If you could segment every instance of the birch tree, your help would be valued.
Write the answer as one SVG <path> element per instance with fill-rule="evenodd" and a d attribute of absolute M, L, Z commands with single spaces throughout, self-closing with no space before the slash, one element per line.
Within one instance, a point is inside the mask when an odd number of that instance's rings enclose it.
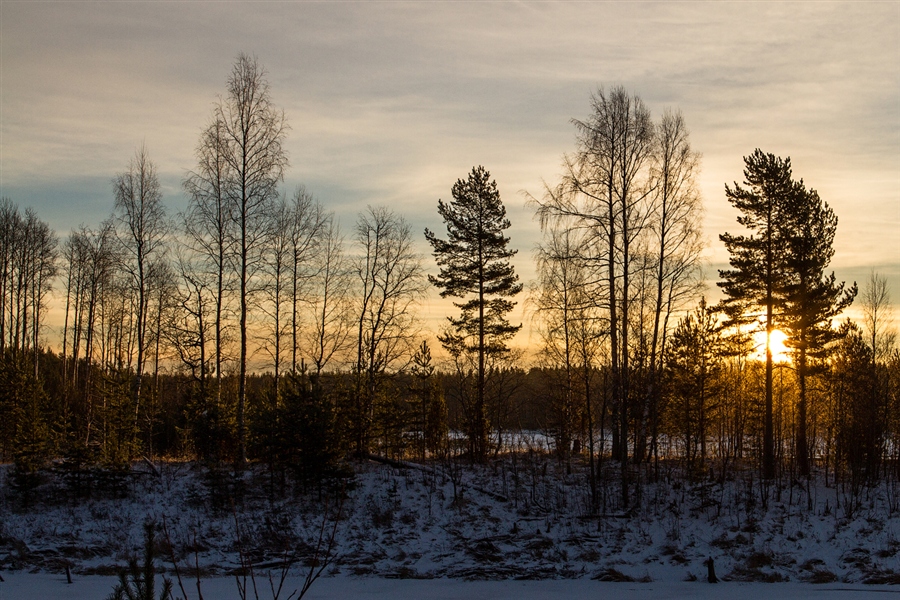
<path fill-rule="evenodd" d="M 591 98 L 591 113 L 586 120 L 573 120 L 576 130 L 576 152 L 564 157 L 563 174 L 557 187 L 547 187 L 543 199 L 529 198 L 535 204 L 542 229 L 559 219 L 572 219 L 589 234 L 591 243 L 585 246 L 590 252 L 583 257 L 590 265 L 596 281 L 603 282 L 599 298 L 609 322 L 609 347 L 612 396 L 615 425 L 613 429 L 613 454 L 621 466 L 621 498 L 623 506 L 629 504 L 628 457 L 629 420 L 632 413 L 630 379 L 630 335 L 634 279 L 637 270 L 646 264 L 636 252 L 642 236 L 646 233 L 651 216 L 653 187 L 648 172 L 654 149 L 654 129 L 648 110 L 640 98 L 618 87 L 608 92 L 600 88 Z"/>
<path fill-rule="evenodd" d="M 411 356 L 417 336 L 415 314 L 415 305 L 425 291 L 425 279 L 420 256 L 415 250 L 409 224 L 401 217 L 385 207 L 370 207 L 358 216 L 355 231 L 355 242 L 359 253 L 355 270 L 357 290 L 356 315 L 356 345 L 354 406 L 353 425 L 357 453 L 368 452 L 371 422 L 382 376 L 387 370 L 402 368 Z"/>
<path fill-rule="evenodd" d="M 241 53 L 234 66 L 227 87 L 227 94 L 215 107 L 214 122 L 221 124 L 222 158 L 227 174 L 224 196 L 232 222 L 231 233 L 238 291 L 239 347 L 238 367 L 239 373 L 237 406 L 238 460 L 246 463 L 246 427 L 245 418 L 248 351 L 249 347 L 248 314 L 255 291 L 254 278 L 261 265 L 261 253 L 267 231 L 267 219 L 288 161 L 283 145 L 288 127 L 284 114 L 273 105 L 265 71 L 255 58 Z"/>
<path fill-rule="evenodd" d="M 136 153 L 125 172 L 117 175 L 114 181 L 115 211 L 118 238 L 121 244 L 125 260 L 124 267 L 129 276 L 136 298 L 134 313 L 134 320 L 136 336 L 136 360 L 134 364 L 134 377 L 132 388 L 136 425 L 141 406 L 141 393 L 145 356 L 147 351 L 148 309 L 151 293 L 150 264 L 164 255 L 164 240 L 168 227 L 156 168 L 143 145 Z"/>

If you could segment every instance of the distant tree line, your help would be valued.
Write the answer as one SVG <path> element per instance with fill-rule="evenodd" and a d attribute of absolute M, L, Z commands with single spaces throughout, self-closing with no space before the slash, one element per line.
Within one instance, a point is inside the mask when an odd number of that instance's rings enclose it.
<path fill-rule="evenodd" d="M 528 431 L 571 472 L 583 473 L 592 512 L 631 507 L 640 500 L 643 482 L 679 475 L 691 481 L 754 472 L 767 487 L 818 476 L 856 491 L 887 478 L 900 481 L 900 359 L 891 323 L 887 281 L 874 272 L 861 293 L 862 321 L 839 320 L 858 293 L 828 272 L 838 218 L 816 192 L 793 178 L 790 161 L 757 150 L 745 158 L 744 181 L 724 188 L 743 232 L 722 234 L 732 265 L 720 273 L 723 301 L 712 307 L 702 295 L 702 203 L 695 183 L 701 165 L 680 112 L 667 111 L 655 122 L 641 99 L 619 87 L 594 93 L 588 118 L 575 121 L 575 151 L 564 156 L 559 181 L 529 199 L 544 236 L 535 253 L 538 277 L 524 299 L 540 342 L 532 361 L 508 344 L 521 327 L 507 318 L 523 288 L 510 262 L 509 222 L 494 179 L 480 165 L 451 187 L 452 201 L 437 203 L 447 236 L 425 229 L 439 270 L 427 278 L 413 231 L 404 217 L 380 205 L 362 210 L 347 233 L 306 188 L 284 191 L 286 118 L 271 99 L 265 71 L 254 58 L 241 54 L 198 142 L 195 165 L 182 182 L 189 201 L 184 213 L 167 214 L 153 160 L 143 146 L 113 180 L 111 217 L 96 227 L 76 226 L 61 243 L 45 222 L 6 199 L 0 201 L 0 458 L 15 462 L 14 482 L 27 489 L 47 467 L 125 469 L 139 458 L 184 457 L 239 471 L 251 460 L 266 466 L 274 489 L 291 479 L 306 484 L 344 476 L 349 457 L 485 462 L 523 447 L 512 439 Z M 450 359 L 437 363 L 416 312 L 431 283 L 460 310 L 436 335 Z M 65 316 L 59 353 L 45 347 L 47 308 L 52 298 L 64 300 Z M 770 342 L 776 329 L 787 334 L 790 361 L 778 361 Z"/>

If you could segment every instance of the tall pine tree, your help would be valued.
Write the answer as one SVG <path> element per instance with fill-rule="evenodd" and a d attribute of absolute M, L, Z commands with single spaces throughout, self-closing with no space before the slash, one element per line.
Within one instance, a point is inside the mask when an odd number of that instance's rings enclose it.
<path fill-rule="evenodd" d="M 841 335 L 831 327 L 831 320 L 852 303 L 857 293 L 856 283 L 846 289 L 844 282 L 837 283 L 834 273 L 824 275 L 834 253 L 833 243 L 838 221 L 832 209 L 819 196 L 815 190 L 806 190 L 801 179 L 797 192 L 790 197 L 785 229 L 786 281 L 783 326 L 788 334 L 787 345 L 792 348 L 799 390 L 797 410 L 796 459 L 801 476 L 808 476 L 810 472 L 807 426 L 807 377 L 811 372 L 810 359 L 823 358 L 827 345 Z"/>
<path fill-rule="evenodd" d="M 511 226 L 495 183 L 483 166 L 473 168 L 467 180 L 458 180 L 452 189 L 453 200 L 448 204 L 439 199 L 438 211 L 446 224 L 448 239 L 443 241 L 427 228 L 425 233 L 440 269 L 438 276 L 429 276 L 429 280 L 441 290 L 441 297 L 470 298 L 455 305 L 462 311 L 458 318 L 448 317 L 451 326 L 439 338 L 443 346 L 457 359 L 466 354 L 477 356 L 475 395 L 468 416 L 468 433 L 471 457 L 476 461 L 484 461 L 488 448 L 488 427 L 485 403 L 486 358 L 507 353 L 506 342 L 522 327 L 509 324 L 506 315 L 516 304 L 508 299 L 519 293 L 523 287 L 508 260 L 517 252 L 508 248 L 509 238 L 502 233 Z"/>
<path fill-rule="evenodd" d="M 766 330 L 765 407 L 763 449 L 763 478 L 774 479 L 775 473 L 773 408 L 773 359 L 770 340 L 782 313 L 786 283 L 785 227 L 792 198 L 803 191 L 802 183 L 793 181 L 790 159 L 782 159 L 757 149 L 745 159 L 745 188 L 735 182 L 733 187 L 726 186 L 726 196 L 730 203 L 742 213 L 736 221 L 752 233 L 748 235 L 721 234 L 720 238 L 729 252 L 731 269 L 718 271 L 723 281 L 718 282 L 726 296 L 721 305 L 728 318 L 726 325 L 741 326 L 761 320 Z"/>

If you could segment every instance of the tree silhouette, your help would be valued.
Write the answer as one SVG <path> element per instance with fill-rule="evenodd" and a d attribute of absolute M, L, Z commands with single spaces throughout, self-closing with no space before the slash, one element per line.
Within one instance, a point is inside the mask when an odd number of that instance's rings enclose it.
<path fill-rule="evenodd" d="M 799 389 L 796 449 L 800 474 L 807 477 L 810 471 L 807 435 L 807 389 L 806 380 L 811 371 L 809 359 L 822 358 L 826 350 L 826 345 L 840 336 L 831 326 L 831 320 L 854 301 L 857 291 L 856 283 L 845 290 L 845 284 L 836 282 L 834 272 L 826 277 L 825 272 L 834 253 L 833 243 L 838 220 L 832 209 L 820 198 L 815 190 L 806 190 L 801 180 L 795 194 L 790 196 L 785 243 L 787 285 L 785 291 L 784 326 L 789 332 L 787 344 L 793 348 Z"/>
<path fill-rule="evenodd" d="M 711 429 L 711 416 L 718 407 L 718 397 L 722 384 L 724 345 L 719 332 L 718 316 L 714 309 L 706 305 L 705 299 L 701 299 L 699 306 L 681 320 L 672 335 L 671 348 L 669 352 L 667 385 L 672 401 L 670 409 L 671 420 L 684 439 L 684 456 L 689 478 L 694 475 L 695 458 L 699 455 L 701 474 L 707 459 L 707 437 Z"/>
<path fill-rule="evenodd" d="M 757 320 L 761 308 L 766 334 L 765 404 L 763 451 L 763 477 L 771 480 L 775 474 L 773 414 L 773 361 L 770 338 L 783 309 L 785 281 L 784 226 L 788 219 L 787 213 L 791 198 L 802 191 L 802 183 L 793 182 L 790 158 L 782 159 L 756 149 L 753 154 L 744 158 L 745 188 L 735 182 L 734 187 L 726 186 L 726 196 L 730 203 L 742 213 L 736 220 L 753 234 L 748 236 L 725 233 L 720 236 L 730 254 L 731 269 L 718 271 L 723 281 L 717 283 L 726 295 L 721 307 L 729 318 L 725 325 L 745 326 Z"/>
<path fill-rule="evenodd" d="M 486 356 L 501 355 L 507 351 L 506 343 L 522 326 L 512 326 L 505 317 L 515 304 L 507 299 L 519 293 L 522 287 L 509 260 L 517 251 L 508 248 L 509 239 L 502 234 L 510 225 L 496 185 L 485 168 L 480 166 L 473 168 L 466 181 L 459 179 L 452 189 L 453 201 L 446 203 L 439 200 L 438 211 L 447 226 L 448 240 L 442 240 L 426 228 L 425 233 L 440 269 L 438 276 L 429 276 L 429 280 L 442 290 L 441 297 L 472 298 L 462 303 L 453 303 L 462 311 L 458 318 L 449 317 L 450 328 L 438 337 L 445 348 L 456 357 L 469 352 L 477 354 L 476 395 L 469 419 L 469 442 L 473 460 L 483 461 L 487 453 L 487 420 L 485 408 L 485 388 Z"/>
<path fill-rule="evenodd" d="M 132 385 L 132 392 L 135 413 L 133 422 L 137 428 L 141 404 L 142 379 L 146 361 L 149 305 L 153 280 L 150 274 L 153 261 L 159 260 L 164 252 L 164 239 L 169 230 L 155 165 L 149 158 L 146 148 L 142 146 L 130 162 L 127 171 L 118 175 L 114 181 L 115 213 L 119 229 L 118 234 L 125 260 L 125 270 L 129 277 L 136 304 L 134 323 L 136 334 L 136 352 L 135 373 Z"/>
<path fill-rule="evenodd" d="M 246 439 L 245 416 L 247 389 L 248 333 L 247 321 L 256 273 L 260 268 L 260 255 L 268 227 L 268 217 L 288 160 L 282 144 L 288 128 L 283 112 L 274 106 L 271 99 L 265 70 L 254 58 L 240 53 L 228 82 L 228 95 L 215 106 L 214 119 L 221 124 L 224 147 L 222 158 L 227 172 L 225 197 L 228 203 L 228 213 L 233 221 L 232 226 L 234 261 L 238 276 L 240 349 L 237 412 L 238 444 L 238 460 L 242 463 L 246 461 Z"/>
<path fill-rule="evenodd" d="M 383 206 L 371 207 L 358 215 L 355 234 L 356 247 L 360 251 L 355 268 L 357 290 L 356 321 L 357 328 L 354 403 L 352 421 L 357 453 L 361 455 L 368 452 L 373 418 L 377 401 L 384 390 L 382 385 L 385 373 L 391 370 L 399 370 L 412 352 L 417 333 L 415 307 L 426 286 L 421 265 L 421 256 L 414 250 L 411 230 L 405 219 Z"/>
<path fill-rule="evenodd" d="M 629 471 L 627 467 L 631 418 L 635 413 L 634 394 L 642 392 L 631 379 L 640 361 L 635 350 L 642 343 L 631 337 L 644 309 L 639 294 L 640 280 L 646 273 L 648 261 L 645 250 L 648 236 L 657 225 L 660 232 L 676 223 L 653 222 L 661 207 L 654 206 L 658 191 L 669 194 L 676 189 L 656 181 L 662 165 L 655 162 L 654 154 L 664 143 L 655 137 L 650 112 L 639 96 L 630 94 L 621 86 L 607 92 L 600 88 L 591 98 L 591 113 L 586 120 L 573 120 L 576 130 L 576 152 L 564 157 L 564 174 L 558 187 L 546 189 L 545 198 L 537 202 L 537 215 L 543 229 L 554 220 L 573 218 L 577 227 L 585 229 L 590 239 L 583 257 L 593 272 L 591 276 L 601 286 L 595 296 L 597 305 L 602 306 L 609 324 L 609 383 L 612 414 L 612 455 L 621 465 L 621 504 L 629 505 Z M 669 230 L 668 236 L 657 236 L 664 259 L 677 248 Z M 668 132 L 675 134 L 669 149 L 677 153 L 679 147 L 677 126 Z M 668 279 L 662 287 L 665 294 L 672 281 Z M 680 170 L 670 163 L 670 176 Z M 675 209 L 670 203 L 666 211 Z"/>

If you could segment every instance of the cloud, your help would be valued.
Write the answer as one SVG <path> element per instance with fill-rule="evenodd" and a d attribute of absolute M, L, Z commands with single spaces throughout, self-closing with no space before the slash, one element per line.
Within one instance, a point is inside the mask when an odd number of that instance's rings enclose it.
<path fill-rule="evenodd" d="M 449 2 L 3 2 L 0 13 L 0 193 L 35 209 L 63 232 L 76 220 L 98 219 L 112 207 L 108 181 L 126 166 L 136 147 L 145 143 L 164 180 L 167 200 L 175 210 L 184 203 L 178 182 L 194 164 L 194 146 L 239 52 L 254 53 L 268 70 L 273 98 L 290 119 L 288 191 L 301 182 L 341 215 L 347 228 L 364 205 L 386 203 L 407 215 L 416 229 L 439 226 L 434 206 L 473 165 L 484 164 L 496 178 L 514 224 L 511 234 L 523 278 L 531 277 L 530 249 L 540 235 L 520 192 L 541 193 L 543 182 L 557 179 L 561 155 L 574 147 L 570 119 L 587 117 L 589 93 L 599 86 L 623 85 L 642 96 L 656 116 L 666 107 L 679 108 L 685 116 L 695 149 L 704 153 L 700 186 L 707 210 L 706 227 L 714 263 L 728 260 L 716 239 L 720 231 L 736 229 L 735 214 L 724 199 L 723 184 L 741 179 L 742 157 L 757 148 L 792 158 L 795 172 L 828 201 L 840 217 L 835 264 L 845 268 L 900 264 L 900 15 L 894 3 L 638 2 L 569 3 Z"/>

